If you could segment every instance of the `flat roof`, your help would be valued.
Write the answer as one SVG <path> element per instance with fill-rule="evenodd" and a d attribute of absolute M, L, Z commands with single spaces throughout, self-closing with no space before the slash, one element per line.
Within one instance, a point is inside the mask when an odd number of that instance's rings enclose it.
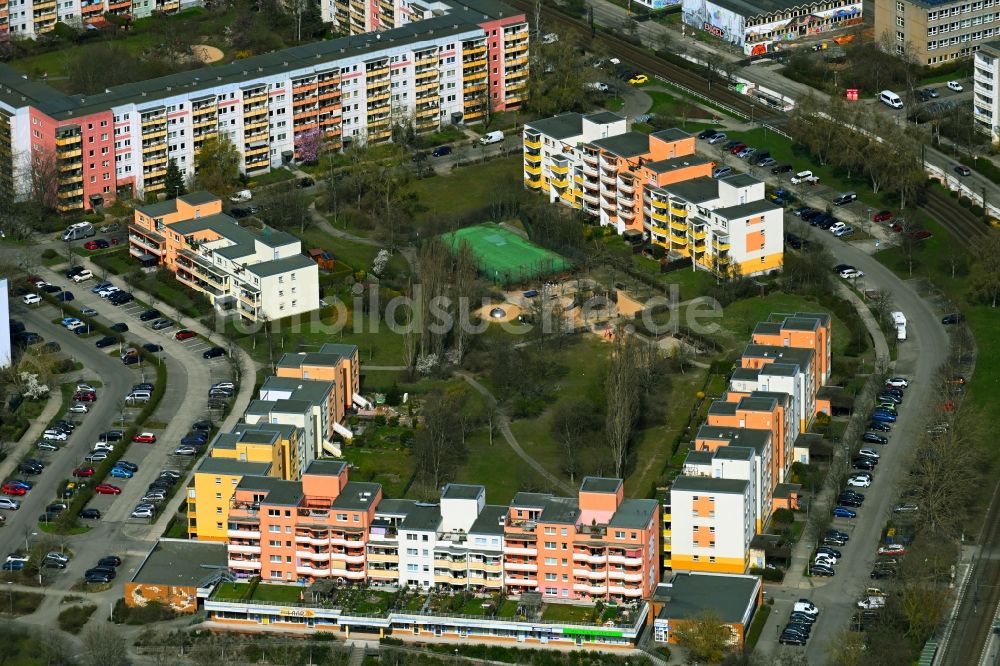
<path fill-rule="evenodd" d="M 801 366 L 793 363 L 786 363 L 774 362 L 765 365 L 760 369 L 759 374 L 766 375 L 793 377 L 799 373 Z"/>
<path fill-rule="evenodd" d="M 546 503 L 537 522 L 553 523 L 575 524 L 580 512 L 578 500 L 574 498 L 558 497 L 553 497 Z"/>
<path fill-rule="evenodd" d="M 358 510 L 367 510 L 376 500 L 377 496 L 381 490 L 381 485 L 377 483 L 367 482 L 360 482 L 350 481 L 344 487 L 341 492 L 332 503 L 331 508 L 339 509 Z"/>
<path fill-rule="evenodd" d="M 511 503 L 511 507 L 518 508 L 533 508 L 542 509 L 548 500 L 554 496 L 549 493 L 518 492 L 514 497 Z"/>
<path fill-rule="evenodd" d="M 359 348 L 358 345 L 339 343 L 326 343 L 322 345 L 319 353 L 334 355 L 336 355 L 347 358 L 353 357 L 357 353 Z"/>
<path fill-rule="evenodd" d="M 591 144 L 599 147 L 618 156 L 626 158 L 644 155 L 650 153 L 650 148 L 649 135 L 634 131 L 630 131 L 621 134 L 592 141 Z"/>
<path fill-rule="evenodd" d="M 707 177 L 700 177 L 661 187 L 661 189 L 688 202 L 696 204 L 713 200 L 719 198 L 719 181 L 715 179 Z"/>
<path fill-rule="evenodd" d="M 675 170 L 708 163 L 713 162 L 711 159 L 698 155 L 688 155 L 690 156 L 678 157 L 655 161 L 645 162 L 642 166 L 656 173 L 666 173 Z"/>
<path fill-rule="evenodd" d="M 741 479 L 730 479 L 699 476 L 682 475 L 675 478 L 670 489 L 679 491 L 713 493 L 744 494 L 749 481 Z"/>
<path fill-rule="evenodd" d="M 436 504 L 428 504 L 416 503 L 407 513 L 399 529 L 415 531 L 436 531 L 441 522 L 440 507 Z"/>
<path fill-rule="evenodd" d="M 583 479 L 580 488 L 581 492 L 602 493 L 617 493 L 622 484 L 622 480 L 616 478 L 596 477 L 588 476 Z"/>
<path fill-rule="evenodd" d="M 582 135 L 582 121 L 583 117 L 581 113 L 570 112 L 543 119 L 536 120 L 525 124 L 526 129 L 533 129 L 552 138 L 559 140 L 563 140 Z"/>
<path fill-rule="evenodd" d="M 651 133 L 650 136 L 669 142 L 691 138 L 691 134 L 679 128 L 668 128 Z"/>
<path fill-rule="evenodd" d="M 485 495 L 485 488 L 480 485 L 476 485 L 449 483 L 442 489 L 442 499 L 471 500 L 477 500 L 481 495 Z"/>
<path fill-rule="evenodd" d="M 266 497 L 261 503 L 286 506 L 297 506 L 303 498 L 301 482 L 284 480 L 265 476 L 244 476 L 237 486 L 237 490 L 259 490 L 267 493 Z"/>
<path fill-rule="evenodd" d="M 733 206 L 715 209 L 713 212 L 720 217 L 731 220 L 737 219 L 783 209 L 772 202 L 762 199 Z"/>
<path fill-rule="evenodd" d="M 481 534 L 502 535 L 504 531 L 504 525 L 503 520 L 508 511 L 508 507 L 500 505 L 486 505 L 477 518 L 469 529 L 469 533 Z"/>
<path fill-rule="evenodd" d="M 196 587 L 221 571 L 228 571 L 227 546 L 224 542 L 203 541 L 182 539 L 160 539 L 153 547 L 133 577 L 132 582 L 146 584 L 154 584 L 165 586 Z"/>
<path fill-rule="evenodd" d="M 608 527 L 617 527 L 631 529 L 641 529 L 648 526 L 660 503 L 653 499 L 624 499 L 608 523 Z"/>
<path fill-rule="evenodd" d="M 654 601 L 664 603 L 658 617 L 672 620 L 693 619 L 707 612 L 714 613 L 723 623 L 732 624 L 742 623 L 748 616 L 748 610 L 757 603 L 757 597 L 760 586 L 760 578 L 756 576 L 691 573 L 676 573 L 668 583 L 662 583 L 656 587 L 652 596 Z"/>
<path fill-rule="evenodd" d="M 714 456 L 716 459 L 729 460 L 750 460 L 754 458 L 755 452 L 753 448 L 746 446 L 740 446 L 732 444 L 720 447 L 715 451 Z"/>
<path fill-rule="evenodd" d="M 738 188 L 749 187 L 762 183 L 763 181 L 755 177 L 743 172 L 737 172 L 719 179 L 720 181 L 732 187 Z"/>
<path fill-rule="evenodd" d="M 793 495 L 801 493 L 801 484 L 789 483 L 777 483 L 772 495 L 776 498 L 786 499 Z"/>
<path fill-rule="evenodd" d="M 799 316 L 786 317 L 781 323 L 781 328 L 789 330 L 809 331 L 813 331 L 817 329 L 822 325 L 818 318 Z"/>
<path fill-rule="evenodd" d="M 311 267 L 316 268 L 317 264 L 304 254 L 294 254 L 288 257 L 246 265 L 246 270 L 253 273 L 259 277 L 268 277 L 285 273 L 292 271 Z"/>
<path fill-rule="evenodd" d="M 710 406 L 708 412 L 709 414 L 726 415 L 732 416 L 736 414 L 737 407 L 737 403 L 728 402 L 721 400 L 714 400 Z"/>
<path fill-rule="evenodd" d="M 376 507 L 376 515 L 390 515 L 398 517 L 407 515 L 417 503 L 413 500 L 395 499 L 390 498 L 388 499 L 382 499 Z"/>
<path fill-rule="evenodd" d="M 712 3 L 746 17 L 766 16 L 777 13 L 783 13 L 789 9 L 802 8 L 817 12 L 823 5 L 818 2 L 812 3 L 793 0 L 711 0 Z"/>
<path fill-rule="evenodd" d="M 754 381 L 759 377 L 759 370 L 754 368 L 745 368 L 741 367 L 733 370 L 731 376 L 731 380 Z"/>
<path fill-rule="evenodd" d="M 782 324 L 779 322 L 773 322 L 766 321 L 762 322 L 758 322 L 753 330 L 753 334 L 766 335 L 779 335 L 782 329 Z"/>
<path fill-rule="evenodd" d="M 713 456 L 711 452 L 706 450 L 698 450 L 692 449 L 687 452 L 684 461 L 685 465 L 691 464 L 696 465 L 710 465 Z"/>
<path fill-rule="evenodd" d="M 269 247 L 276 248 L 291 244 L 300 242 L 298 238 L 286 232 L 273 229 L 269 227 L 265 227 L 256 238 Z"/>
<path fill-rule="evenodd" d="M 262 476 L 268 473 L 271 467 L 271 463 L 245 461 L 228 458 L 216 457 L 205 457 L 201 462 L 195 471 L 199 473 L 216 474 L 239 475 L 258 475 Z"/>
<path fill-rule="evenodd" d="M 830 325 L 831 317 L 829 313 L 819 313 L 797 312 L 793 316 L 797 318 L 808 318 L 815 319 L 823 325 L 826 326 Z"/>
<path fill-rule="evenodd" d="M 307 467 L 303 474 L 312 474 L 328 476 L 338 476 L 347 468 L 347 464 L 341 461 L 325 460 L 313 460 Z"/>
<path fill-rule="evenodd" d="M 334 382 L 326 380 L 310 380 L 291 377 L 281 377 L 273 375 L 267 377 L 261 387 L 261 391 L 269 391 L 288 392 L 291 400 L 304 400 L 316 404 L 320 403 L 333 388 Z"/>
<path fill-rule="evenodd" d="M 790 347 L 771 345 L 748 344 L 745 348 L 742 356 L 753 358 L 771 358 L 787 363 L 795 363 L 804 367 L 810 364 L 815 353 L 813 349 L 808 348 Z"/>
<path fill-rule="evenodd" d="M 738 404 L 738 409 L 752 411 L 772 411 L 776 405 L 776 400 L 762 397 L 752 397 L 747 397 L 741 398 Z"/>
<path fill-rule="evenodd" d="M 698 430 L 696 436 L 698 438 L 727 441 L 729 446 L 736 445 L 750 447 L 761 453 L 771 440 L 771 434 L 769 430 L 706 425 L 702 425 Z"/>

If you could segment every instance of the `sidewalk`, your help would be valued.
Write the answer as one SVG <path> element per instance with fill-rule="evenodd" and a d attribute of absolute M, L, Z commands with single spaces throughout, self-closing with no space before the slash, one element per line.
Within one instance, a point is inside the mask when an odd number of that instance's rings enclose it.
<path fill-rule="evenodd" d="M 38 440 L 48 425 L 60 412 L 63 406 L 62 394 L 57 383 L 41 413 L 28 428 L 18 442 L 11 446 L 6 458 L 0 465 L 0 477 L 5 478 L 11 475 L 14 469 L 25 453 L 34 442 Z"/>

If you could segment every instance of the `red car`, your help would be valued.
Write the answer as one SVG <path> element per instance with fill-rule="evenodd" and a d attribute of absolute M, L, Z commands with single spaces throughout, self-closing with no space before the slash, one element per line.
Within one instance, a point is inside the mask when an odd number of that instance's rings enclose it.
<path fill-rule="evenodd" d="M 902 224 L 898 222 L 894 223 L 890 226 L 891 231 L 898 233 L 902 232 L 903 228 Z"/>
<path fill-rule="evenodd" d="M 5 495 L 20 496 L 26 495 L 27 491 L 24 487 L 17 485 L 8 483 L 0 487 L 0 492 Z"/>
<path fill-rule="evenodd" d="M 74 393 L 73 400 L 77 402 L 89 402 L 96 401 L 97 397 L 96 392 L 90 391 L 82 391 Z"/>
<path fill-rule="evenodd" d="M 873 222 L 885 222 L 891 220 L 893 216 L 891 212 L 887 210 L 883 210 L 878 212 L 873 215 Z"/>
<path fill-rule="evenodd" d="M 745 143 L 738 143 L 730 149 L 730 153 L 734 155 L 738 153 L 747 147 Z"/>
<path fill-rule="evenodd" d="M 186 340 L 192 338 L 197 337 L 197 333 L 193 331 L 187 329 L 183 329 L 176 332 L 175 337 L 176 340 Z"/>
<path fill-rule="evenodd" d="M 155 434 L 144 432 L 143 433 L 139 433 L 133 436 L 132 441 L 139 443 L 156 443 L 156 438 Z"/>
<path fill-rule="evenodd" d="M 84 244 L 84 249 L 92 251 L 94 250 L 105 249 L 109 247 L 108 241 L 103 239 L 96 239 L 88 242 Z"/>
<path fill-rule="evenodd" d="M 88 466 L 84 467 L 80 467 L 73 470 L 73 476 L 79 478 L 88 477 L 92 477 L 95 473 L 95 468 Z"/>
<path fill-rule="evenodd" d="M 34 285 L 43 280 L 42 279 L 42 278 L 36 275 L 29 275 L 27 278 L 27 282 L 30 284 Z"/>
<path fill-rule="evenodd" d="M 918 241 L 927 239 L 932 236 L 931 232 L 924 230 L 915 230 L 907 233 L 907 235 L 910 239 Z"/>
<path fill-rule="evenodd" d="M 116 495 L 121 493 L 121 488 L 107 483 L 103 483 L 95 486 L 94 491 L 99 494 L 107 494 Z"/>

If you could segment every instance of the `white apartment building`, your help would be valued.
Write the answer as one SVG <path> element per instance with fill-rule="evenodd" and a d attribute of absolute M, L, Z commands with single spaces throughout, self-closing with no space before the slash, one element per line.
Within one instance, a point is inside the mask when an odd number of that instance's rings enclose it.
<path fill-rule="evenodd" d="M 671 487 L 672 528 L 671 557 L 673 571 L 707 571 L 721 573 L 746 573 L 749 565 L 749 546 L 754 535 L 757 511 L 754 499 L 753 479 L 723 478 L 684 475 L 676 478 Z"/>
<path fill-rule="evenodd" d="M 758 533 L 771 512 L 772 498 L 772 464 L 771 433 L 766 430 L 760 430 L 702 425 L 698 430 L 691 453 L 685 461 L 684 474 L 696 476 L 713 476 L 721 478 L 748 478 L 747 473 L 739 469 L 739 464 L 734 465 L 729 462 L 734 456 L 741 461 L 745 459 L 749 450 L 752 461 L 752 478 L 755 495 L 755 529 Z M 695 452 L 703 457 L 694 457 Z M 735 453 L 726 449 L 736 449 Z"/>
<path fill-rule="evenodd" d="M 102 20 L 104 14 L 142 18 L 149 17 L 155 12 L 170 14 L 202 4 L 201 0 L 27 0 L 0 0 L 0 40 L 36 38 L 52 30 L 57 22 L 78 27 L 94 24 Z"/>
<path fill-rule="evenodd" d="M 1000 143 L 1000 41 L 992 41 L 982 45 L 975 55 L 973 78 L 973 115 L 977 130 L 990 136 L 992 143 Z"/>
<path fill-rule="evenodd" d="M 730 390 L 736 393 L 750 394 L 756 392 L 774 392 L 786 394 L 792 398 L 792 420 L 798 432 L 805 432 L 816 414 L 816 386 L 813 365 L 816 361 L 814 351 L 810 349 L 751 344 L 745 349 L 742 359 L 744 367 L 736 369 L 730 379 Z"/>

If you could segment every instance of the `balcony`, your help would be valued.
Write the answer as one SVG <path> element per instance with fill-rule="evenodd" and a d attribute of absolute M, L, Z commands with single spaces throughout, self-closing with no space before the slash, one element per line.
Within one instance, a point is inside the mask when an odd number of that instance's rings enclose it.
<path fill-rule="evenodd" d="M 724 236 L 714 236 L 712 244 L 713 248 L 717 251 L 727 251 L 731 248 L 730 243 L 730 239 L 728 235 Z"/>
<path fill-rule="evenodd" d="M 586 578 L 592 580 L 605 580 L 608 576 L 608 571 L 605 569 L 595 570 L 597 569 L 585 569 L 573 568 L 573 574 L 575 578 Z"/>
<path fill-rule="evenodd" d="M 56 139 L 56 146 L 61 147 L 80 144 L 83 138 L 79 135 L 68 136 L 60 137 Z"/>
<path fill-rule="evenodd" d="M 518 555 L 537 556 L 538 553 L 537 548 L 530 548 L 522 547 L 508 546 L 504 548 L 505 555 Z"/>
<path fill-rule="evenodd" d="M 688 213 L 685 208 L 680 208 L 676 207 L 671 203 L 669 210 L 671 215 L 678 217 L 686 217 Z"/>
<path fill-rule="evenodd" d="M 525 133 L 523 141 L 525 148 L 537 149 L 536 150 L 541 148 L 542 143 L 540 134 L 531 134 Z"/>
<path fill-rule="evenodd" d="M 635 215 L 634 211 L 630 209 L 618 209 L 617 216 L 630 221 L 634 219 Z"/>
<path fill-rule="evenodd" d="M 524 562 L 514 562 L 508 561 L 504 563 L 504 569 L 510 571 L 518 571 L 533 572 L 537 571 L 537 564 Z"/>
<path fill-rule="evenodd" d="M 573 590 L 579 592 L 583 592 L 591 594 L 598 594 L 602 595 L 607 593 L 607 587 L 605 586 L 593 585 L 581 583 L 574 583 Z"/>
<path fill-rule="evenodd" d="M 626 194 L 631 195 L 634 191 L 634 182 L 630 180 L 626 181 L 619 177 L 616 184 L 618 190 Z"/>
<path fill-rule="evenodd" d="M 257 570 L 261 569 L 261 564 L 260 560 L 238 559 L 228 559 L 228 565 L 230 569 L 239 570 L 253 569 Z"/>
<path fill-rule="evenodd" d="M 238 544 L 230 542 L 228 545 L 229 552 L 234 553 L 252 553 L 260 554 L 260 545 L 242 544 Z"/>
<path fill-rule="evenodd" d="M 582 562 L 596 564 L 603 564 L 607 562 L 607 558 L 604 554 L 596 555 L 586 552 L 575 551 L 573 554 L 573 562 Z"/>
<path fill-rule="evenodd" d="M 244 91 L 242 100 L 244 107 L 256 104 L 262 104 L 266 107 L 268 96 L 266 90 L 261 90 L 252 92 Z"/>

